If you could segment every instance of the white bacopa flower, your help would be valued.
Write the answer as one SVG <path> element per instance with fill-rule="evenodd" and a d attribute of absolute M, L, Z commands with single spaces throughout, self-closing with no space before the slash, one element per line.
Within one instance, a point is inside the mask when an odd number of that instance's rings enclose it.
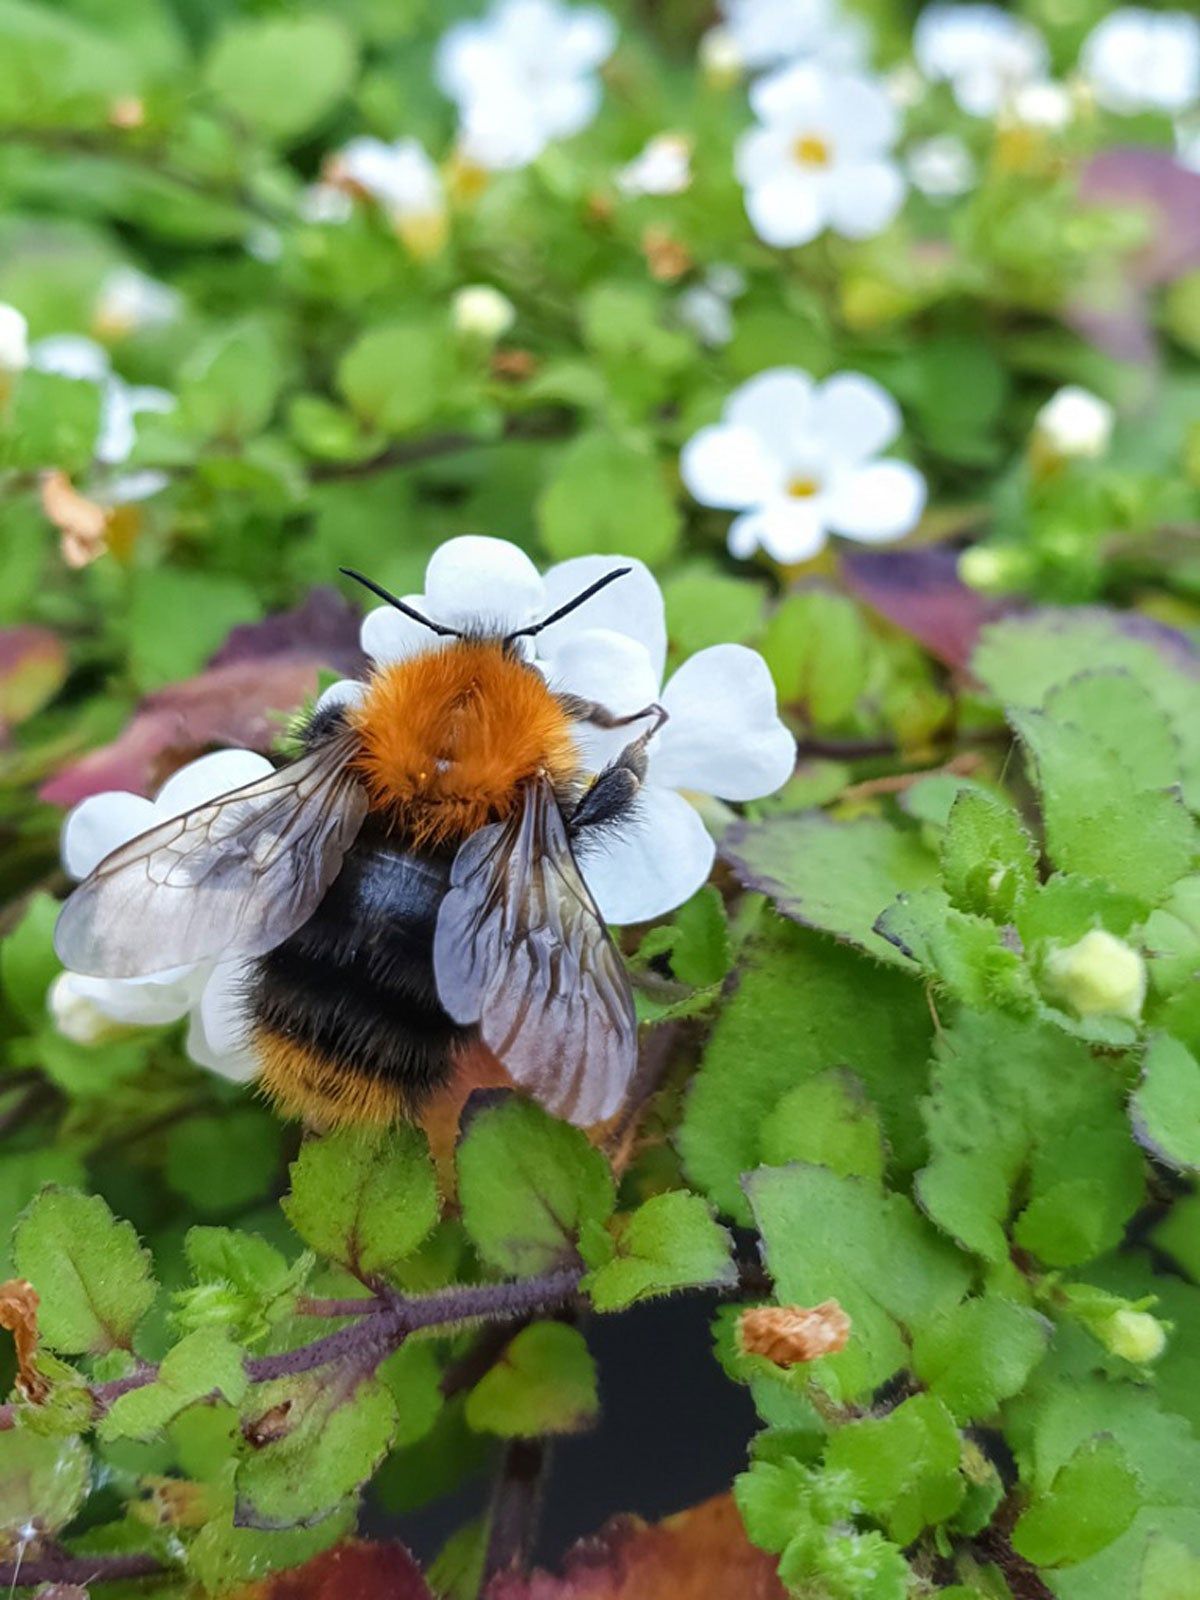
<path fill-rule="evenodd" d="M 142 413 L 170 413 L 177 404 L 175 397 L 161 388 L 128 384 L 113 371 L 108 353 L 101 345 L 82 335 L 65 334 L 51 336 L 37 342 L 30 350 L 29 365 L 36 370 L 76 380 L 94 383 L 101 388 L 101 416 L 95 451 L 97 461 L 105 465 L 120 465 L 128 459 L 136 441 L 136 416 Z"/>
<path fill-rule="evenodd" d="M 178 291 L 131 266 L 122 266 L 107 274 L 100 285 L 93 312 L 93 328 L 100 337 L 117 338 L 133 333 L 168 325 L 180 315 L 183 302 Z"/>
<path fill-rule="evenodd" d="M 714 26 L 703 33 L 698 46 L 698 60 L 704 78 L 711 84 L 717 87 L 726 88 L 740 79 L 746 67 L 746 63 L 732 30 L 725 26 Z"/>
<path fill-rule="evenodd" d="M 960 109 L 976 117 L 994 117 L 1023 85 L 1045 78 L 1049 57 L 1045 40 L 1032 24 L 991 3 L 952 4 L 929 5 L 919 17 L 914 34 L 914 53 L 919 67 L 929 80 L 948 82 Z"/>
<path fill-rule="evenodd" d="M 1122 115 L 1144 111 L 1183 112 L 1200 100 L 1200 18 L 1181 10 L 1160 12 L 1134 6 L 1116 8 L 1096 25 L 1085 41 L 1080 56 L 1080 68 L 1100 105 Z"/>
<path fill-rule="evenodd" d="M 516 310 L 507 296 L 490 284 L 466 285 L 455 293 L 452 303 L 452 322 L 456 331 L 463 336 L 488 342 L 494 342 L 510 330 L 516 320 Z"/>
<path fill-rule="evenodd" d="M 686 487 L 700 504 L 739 511 L 727 535 L 730 552 L 743 559 L 760 548 L 778 562 L 791 563 L 807 560 L 819 552 L 831 532 L 865 543 L 886 543 L 899 538 L 916 526 L 925 504 L 926 484 L 919 470 L 900 460 L 875 458 L 900 434 L 901 418 L 896 402 L 879 384 L 860 374 L 840 373 L 819 384 L 797 369 L 773 369 L 746 382 L 728 400 L 720 423 L 700 430 L 682 450 L 681 473 Z"/>
<path fill-rule="evenodd" d="M 553 0 L 499 0 L 483 19 L 457 23 L 444 34 L 438 46 L 435 71 L 439 87 L 459 107 L 461 151 L 470 163 L 488 170 L 515 169 L 529 164 L 554 140 L 577 134 L 594 119 L 602 94 L 597 71 L 616 46 L 616 26 L 609 14 L 596 7 L 569 8 Z"/>
<path fill-rule="evenodd" d="M 248 964 L 235 960 L 184 967 L 137 979 L 100 979 L 68 971 L 53 986 L 48 1002 L 55 1024 L 69 1037 L 88 1043 L 105 1034 L 102 1019 L 124 1025 L 163 1025 L 188 1017 L 187 1051 L 194 1061 L 237 1081 L 247 1081 L 257 1069 L 245 1039 L 240 994 Z M 86 798 L 67 815 L 62 832 L 62 859 L 67 872 L 77 880 L 86 877 L 110 852 L 151 827 L 265 775 L 273 769 L 267 758 L 246 750 L 227 750 L 208 755 L 188 764 L 170 778 L 153 801 L 126 791 L 110 791 Z"/>
<path fill-rule="evenodd" d="M 28 327 L 26 319 L 20 311 L 6 303 L 0 303 L 0 373 L 14 374 L 23 370 L 29 362 Z"/>
<path fill-rule="evenodd" d="M 397 232 L 416 254 L 434 253 L 444 241 L 446 226 L 446 198 L 441 173 L 418 140 L 408 138 L 389 143 L 364 135 L 349 142 L 326 162 L 321 183 L 310 192 L 306 205 L 306 221 L 343 222 L 350 210 L 342 214 L 322 191 L 331 190 L 348 198 L 356 194 L 369 197 L 384 210 Z"/>
<path fill-rule="evenodd" d="M 692 180 L 691 164 L 692 142 L 686 136 L 675 133 L 663 133 L 652 138 L 638 155 L 617 172 L 615 180 L 619 190 L 629 197 L 674 195 L 686 191 Z"/>
<path fill-rule="evenodd" d="M 1029 83 L 1017 89 L 1012 95 L 1008 109 L 1017 122 L 1027 127 L 1038 128 L 1053 132 L 1061 130 L 1069 125 L 1075 115 L 1075 101 L 1070 89 L 1066 85 L 1046 79 Z"/>
<path fill-rule="evenodd" d="M 1115 421 L 1115 410 L 1108 402 L 1081 386 L 1069 385 L 1062 388 L 1040 409 L 1035 420 L 1035 435 L 1056 455 L 1065 459 L 1095 459 L 1104 455 L 1109 447 Z"/>
<path fill-rule="evenodd" d="M 722 0 L 721 9 L 726 27 L 742 61 L 752 71 L 808 58 L 842 68 L 858 67 L 866 60 L 870 40 L 864 21 L 845 12 L 837 0 Z"/>
<path fill-rule="evenodd" d="M 976 176 L 975 162 L 964 142 L 955 135 L 943 134 L 921 141 L 910 148 L 905 163 L 908 177 L 913 186 L 928 198 L 936 200 L 955 198 L 967 192 L 973 187 Z"/>
<path fill-rule="evenodd" d="M 848 238 L 861 239 L 877 234 L 891 222 L 903 202 L 906 182 L 891 153 L 897 134 L 897 115 L 882 85 L 866 77 L 802 62 L 756 82 L 749 96 L 760 125 L 741 136 L 735 154 L 737 174 L 744 187 L 747 211 L 756 233 L 768 244 L 785 248 L 808 243 L 827 228 Z"/>
<path fill-rule="evenodd" d="M 741 270 L 731 264 L 714 263 L 706 272 L 702 280 L 681 292 L 675 303 L 676 313 L 680 321 L 693 332 L 703 344 L 716 348 L 729 343 L 734 333 L 732 302 L 746 292 L 746 279 Z"/>
<path fill-rule="evenodd" d="M 600 701 L 619 716 L 634 713 L 657 701 L 671 718 L 650 743 L 648 773 L 632 824 L 586 847 L 580 867 L 604 915 L 616 925 L 649 920 L 677 907 L 705 882 L 714 858 L 714 844 L 684 793 L 710 794 L 732 802 L 757 798 L 778 789 L 794 768 L 794 739 L 777 716 L 774 685 L 760 655 L 740 645 L 719 645 L 694 654 L 662 687 L 667 645 L 662 595 L 650 571 L 634 558 L 587 556 L 560 563 L 541 575 L 524 551 L 504 540 L 466 535 L 443 544 L 429 561 L 422 594 L 404 597 L 430 619 L 458 627 L 485 622 L 510 629 L 546 615 L 618 564 L 632 567 L 629 574 L 536 638 L 536 661 L 554 689 Z M 439 646 L 428 631 L 388 605 L 369 612 L 363 622 L 362 649 L 379 665 Z M 580 725 L 575 732 L 587 769 L 597 771 L 639 731 L 631 727 L 604 732 Z M 360 684 L 346 680 L 327 689 L 321 705 L 355 703 L 363 692 Z"/>

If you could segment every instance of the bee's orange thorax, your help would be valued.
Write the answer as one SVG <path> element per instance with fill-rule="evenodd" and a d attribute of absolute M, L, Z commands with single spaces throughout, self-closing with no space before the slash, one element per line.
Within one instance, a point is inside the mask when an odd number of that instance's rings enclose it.
<path fill-rule="evenodd" d="M 384 666 L 370 680 L 365 698 L 349 717 L 362 742 L 356 764 L 369 793 L 372 810 L 384 813 L 420 847 L 454 841 L 512 813 L 522 783 L 544 772 L 557 784 L 571 782 L 579 767 L 568 717 L 537 671 L 506 655 L 498 643 L 464 641 Z"/>

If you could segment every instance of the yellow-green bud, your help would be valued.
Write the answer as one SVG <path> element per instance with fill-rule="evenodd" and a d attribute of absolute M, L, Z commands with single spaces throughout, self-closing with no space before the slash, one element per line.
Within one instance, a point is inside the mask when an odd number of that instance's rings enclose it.
<path fill-rule="evenodd" d="M 1044 985 L 1053 998 L 1064 1003 L 1079 1017 L 1106 1015 L 1139 1021 L 1145 997 L 1147 979 L 1145 962 L 1137 950 L 1103 929 L 1092 929 L 1073 945 L 1052 951 L 1043 963 Z"/>
<path fill-rule="evenodd" d="M 1167 1340 L 1166 1330 L 1160 1320 L 1148 1312 L 1124 1308 L 1114 1312 L 1096 1325 L 1096 1334 L 1110 1353 L 1137 1365 L 1144 1365 L 1154 1361 L 1163 1353 Z"/>

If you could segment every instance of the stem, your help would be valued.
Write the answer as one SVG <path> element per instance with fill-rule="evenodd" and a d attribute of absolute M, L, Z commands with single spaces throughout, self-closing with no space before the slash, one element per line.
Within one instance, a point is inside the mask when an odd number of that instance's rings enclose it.
<path fill-rule="evenodd" d="M 524 1571 L 527 1567 L 536 1534 L 542 1496 L 542 1479 L 548 1456 L 548 1446 L 542 1438 L 510 1441 L 506 1449 L 493 1496 L 482 1589 L 486 1593 L 490 1580 L 499 1573 Z"/>
<path fill-rule="evenodd" d="M 495 438 L 484 438 L 462 431 L 450 431 L 416 440 L 400 442 L 363 461 L 343 463 L 334 462 L 315 465 L 308 475 L 313 482 L 352 481 L 384 471 L 417 464 L 461 451 L 514 440 L 552 439 L 566 436 L 571 431 L 568 423 L 558 413 L 534 414 L 509 417 L 500 435 Z"/>
<path fill-rule="evenodd" d="M 85 1588 L 92 1583 L 134 1579 L 155 1575 L 166 1570 L 157 1558 L 147 1554 L 72 1556 L 64 1551 L 39 1556 L 31 1560 L 0 1563 L 0 1589 L 9 1591 L 48 1583 L 80 1586 Z"/>

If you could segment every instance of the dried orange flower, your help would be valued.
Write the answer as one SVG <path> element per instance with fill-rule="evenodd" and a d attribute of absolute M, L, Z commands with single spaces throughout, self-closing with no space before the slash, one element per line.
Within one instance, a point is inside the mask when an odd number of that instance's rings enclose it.
<path fill-rule="evenodd" d="M 761 1355 L 781 1368 L 799 1365 L 843 1350 L 848 1342 L 851 1326 L 850 1319 L 836 1299 L 829 1299 L 812 1308 L 793 1306 L 758 1307 L 744 1311 L 739 1318 L 739 1338 L 744 1353 Z"/>
<path fill-rule="evenodd" d="M 694 260 L 688 247 L 662 227 L 650 226 L 642 234 L 641 246 L 651 275 L 658 281 L 673 282 L 685 275 L 693 266 Z"/>
<path fill-rule="evenodd" d="M 108 120 L 110 126 L 123 130 L 137 129 L 143 126 L 145 121 L 145 109 L 143 101 L 135 96 L 124 96 L 116 99 L 109 105 Z"/>
<path fill-rule="evenodd" d="M 44 1400 L 48 1392 L 48 1384 L 35 1365 L 39 1339 L 37 1317 L 39 1297 L 32 1284 L 23 1279 L 14 1279 L 0 1284 L 0 1326 L 10 1331 L 13 1336 L 18 1366 L 17 1387 L 27 1400 L 36 1404 Z"/>
<path fill-rule="evenodd" d="M 66 566 L 77 569 L 87 566 L 104 552 L 107 545 L 109 514 L 103 507 L 81 494 L 62 470 L 54 469 L 43 473 L 40 488 L 42 508 L 47 518 L 60 531 L 62 556 Z"/>

